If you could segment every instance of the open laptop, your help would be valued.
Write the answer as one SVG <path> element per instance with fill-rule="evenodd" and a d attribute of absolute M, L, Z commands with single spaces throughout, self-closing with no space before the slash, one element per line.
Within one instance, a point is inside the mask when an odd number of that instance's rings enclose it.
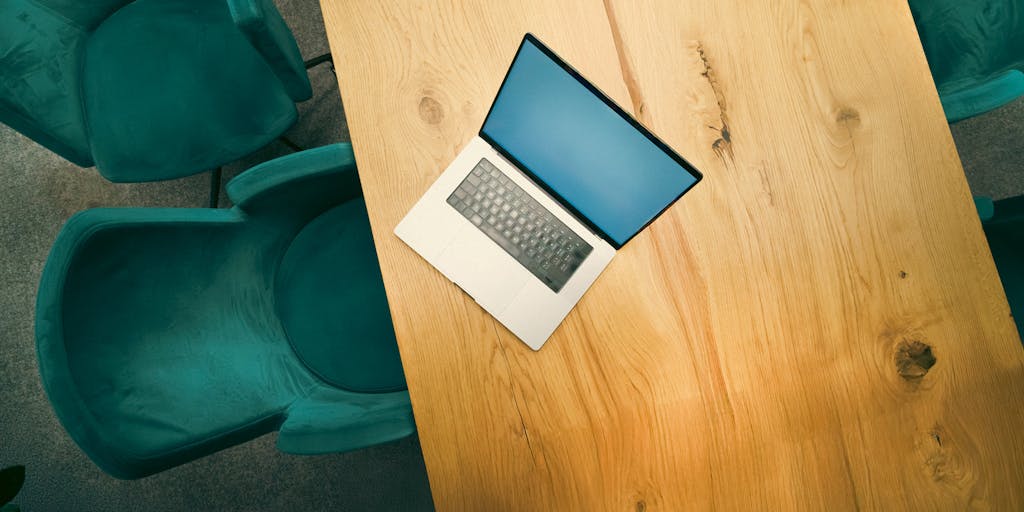
<path fill-rule="evenodd" d="M 397 226 L 394 233 L 465 292 L 531 348 L 538 351 L 611 260 L 616 251 L 701 180 L 701 173 L 648 131 L 531 34 L 525 35 L 478 135 L 474 137 Z"/>

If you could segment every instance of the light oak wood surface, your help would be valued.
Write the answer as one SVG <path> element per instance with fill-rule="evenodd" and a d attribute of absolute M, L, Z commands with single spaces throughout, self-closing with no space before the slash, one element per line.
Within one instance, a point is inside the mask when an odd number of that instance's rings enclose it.
<path fill-rule="evenodd" d="M 907 7 L 899 1 L 568 0 L 395 2 L 321 0 L 326 24 L 436 506 L 440 510 L 1023 510 L 1024 496 L 1024 355 Z M 524 32 L 532 32 L 705 173 L 705 180 L 621 251 L 540 353 L 534 353 L 393 235 L 392 229 L 478 129 Z"/>

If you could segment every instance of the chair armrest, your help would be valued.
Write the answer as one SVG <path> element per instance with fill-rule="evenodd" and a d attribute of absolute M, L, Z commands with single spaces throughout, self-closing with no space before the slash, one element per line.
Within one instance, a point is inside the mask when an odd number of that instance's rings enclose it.
<path fill-rule="evenodd" d="M 322 212 L 325 208 L 362 196 L 351 145 L 346 143 L 338 143 L 315 148 L 284 156 L 253 167 L 234 178 L 226 186 L 227 193 L 236 206 L 250 214 L 265 211 L 277 211 L 295 215 Z"/>
<path fill-rule="evenodd" d="M 993 220 L 998 221 L 1002 221 L 1018 223 L 1024 223 L 1024 195 L 1001 199 L 993 203 Z"/>
<path fill-rule="evenodd" d="M 994 204 L 991 198 L 983 196 L 974 196 L 974 201 L 978 215 L 983 223 L 992 219 L 994 212 Z"/>
<path fill-rule="evenodd" d="M 303 101 L 312 97 L 312 90 L 299 49 L 291 32 L 271 0 L 227 0 L 230 12 L 235 23 L 255 48 L 259 51 L 281 81 L 291 98 L 296 101 Z"/>
<path fill-rule="evenodd" d="M 277 446 L 281 452 L 299 455 L 312 455 L 350 451 L 406 437 L 415 432 L 415 424 L 408 391 L 385 393 L 355 393 L 321 386 L 307 397 L 296 401 L 287 411 L 287 418 L 280 428 Z"/>

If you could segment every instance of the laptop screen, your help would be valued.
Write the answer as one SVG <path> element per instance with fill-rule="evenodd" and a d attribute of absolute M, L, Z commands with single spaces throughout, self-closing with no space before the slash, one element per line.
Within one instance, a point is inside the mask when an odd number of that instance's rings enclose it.
<path fill-rule="evenodd" d="M 484 138 L 499 147 L 535 178 L 619 246 L 630 239 L 684 192 L 699 180 L 699 174 L 683 166 L 682 159 L 644 133 L 640 127 L 611 107 L 597 91 L 592 91 L 529 37 L 524 40 L 480 132 Z"/>

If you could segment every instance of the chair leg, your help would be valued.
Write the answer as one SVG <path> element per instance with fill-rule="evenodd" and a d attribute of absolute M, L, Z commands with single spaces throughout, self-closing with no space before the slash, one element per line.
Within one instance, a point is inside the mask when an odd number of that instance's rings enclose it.
<path fill-rule="evenodd" d="M 322 55 L 321 55 L 305 61 L 305 67 L 307 70 L 322 63 L 326 62 L 330 62 L 331 64 L 330 68 L 333 74 L 335 71 L 335 67 L 333 62 L 331 53 L 327 53 Z"/>
<path fill-rule="evenodd" d="M 297 152 L 303 151 L 305 149 L 300 146 L 288 138 L 284 136 L 280 136 L 279 139 L 282 143 L 289 147 L 292 151 Z"/>
<path fill-rule="evenodd" d="M 217 208 L 219 203 L 219 199 L 221 183 L 221 178 L 222 168 L 218 166 L 211 171 L 210 178 L 209 208 Z"/>

